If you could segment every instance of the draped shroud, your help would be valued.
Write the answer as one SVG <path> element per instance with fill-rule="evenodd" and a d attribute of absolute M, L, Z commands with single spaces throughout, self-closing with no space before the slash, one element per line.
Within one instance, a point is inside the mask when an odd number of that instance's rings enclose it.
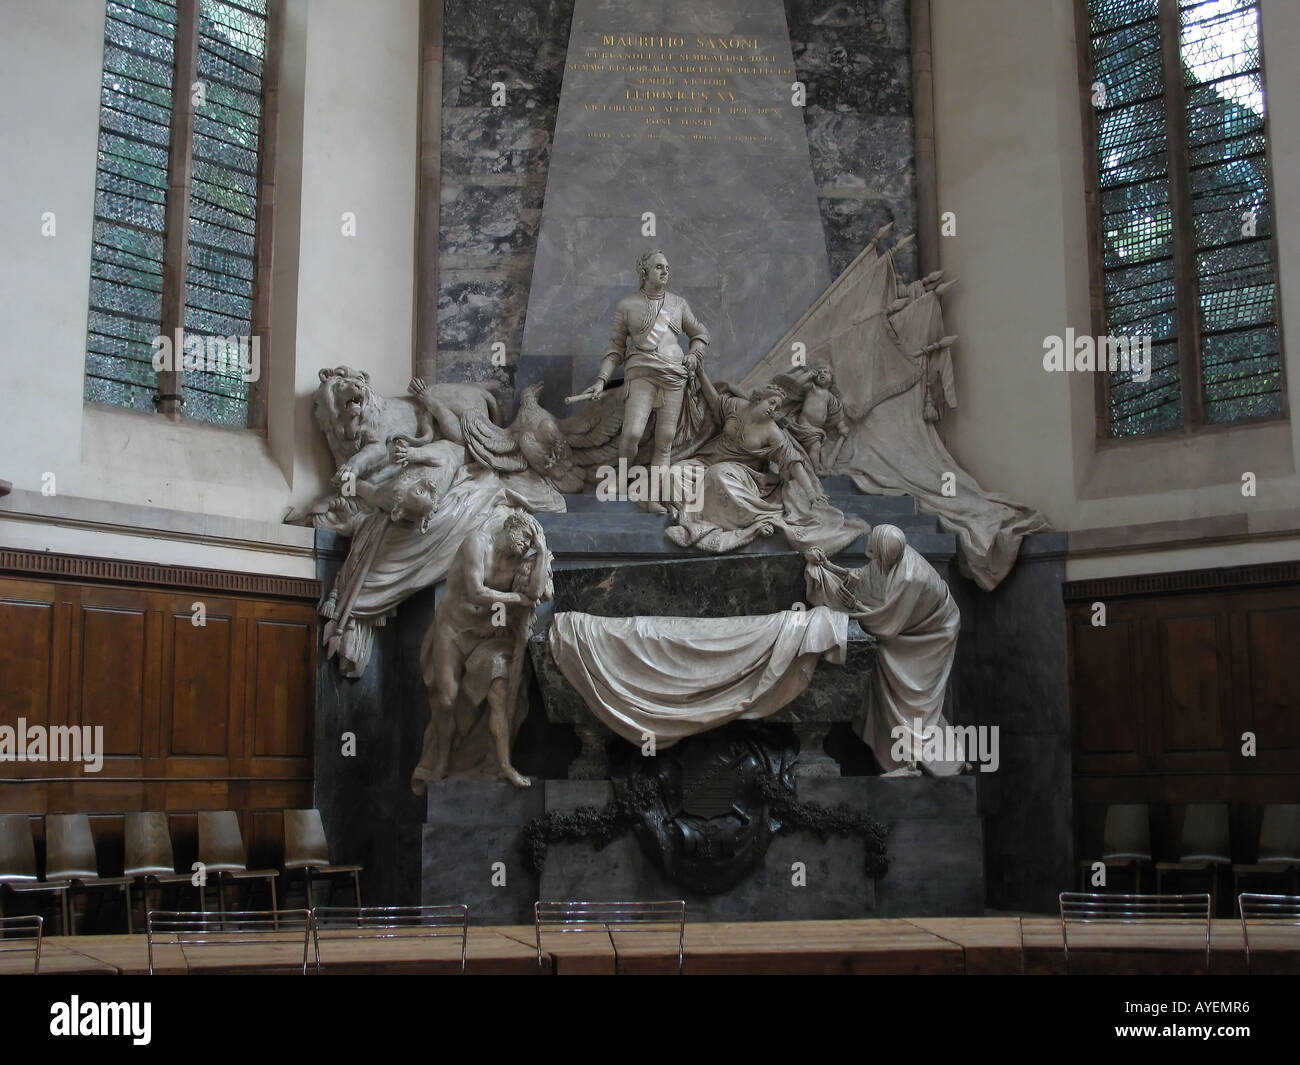
<path fill-rule="evenodd" d="M 854 725 L 856 732 L 871 748 L 885 771 L 901 769 L 922 750 L 926 732 L 948 728 L 943 713 L 944 696 L 954 660 L 961 615 L 944 581 L 922 556 L 904 544 L 895 560 L 875 558 L 864 568 L 849 571 L 849 580 L 824 567 L 812 563 L 804 570 L 809 602 L 845 611 L 878 640 L 877 659 L 863 712 Z M 963 758 L 952 761 L 926 759 L 920 767 L 934 775 L 954 775 L 963 769 Z M 893 752 L 900 739 L 912 758 L 896 759 Z"/>
<path fill-rule="evenodd" d="M 740 719 L 760 719 L 776 712 L 807 690 L 819 659 L 843 665 L 847 651 L 848 617 L 824 606 L 805 611 L 789 610 L 767 615 L 714 618 L 658 617 L 606 617 L 577 612 L 558 612 L 552 620 L 548 639 L 555 663 L 594 715 L 615 733 L 638 746 L 653 736 L 657 747 L 668 747 L 686 737 Z"/>

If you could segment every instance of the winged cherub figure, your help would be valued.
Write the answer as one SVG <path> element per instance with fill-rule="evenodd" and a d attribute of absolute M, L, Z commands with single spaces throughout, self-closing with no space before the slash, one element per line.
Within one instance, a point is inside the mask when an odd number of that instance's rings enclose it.
<path fill-rule="evenodd" d="M 808 454 L 819 475 L 827 475 L 832 471 L 849 430 L 841 396 L 834 382 L 832 368 L 824 362 L 813 367 L 779 374 L 772 380 L 793 398 L 783 409 L 787 429 Z M 824 444 L 832 433 L 834 438 L 828 450 L 823 454 Z"/>

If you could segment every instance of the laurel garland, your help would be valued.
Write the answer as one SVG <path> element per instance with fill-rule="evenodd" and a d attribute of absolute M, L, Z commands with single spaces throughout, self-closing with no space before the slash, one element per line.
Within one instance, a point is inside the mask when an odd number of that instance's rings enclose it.
<path fill-rule="evenodd" d="M 551 811 L 526 823 L 522 833 L 521 846 L 533 869 L 538 875 L 542 872 L 549 846 L 553 844 L 590 842 L 597 851 L 629 831 L 644 812 L 658 802 L 658 790 L 648 779 L 622 780 L 613 800 L 602 807 L 584 805 L 565 811 Z"/>
<path fill-rule="evenodd" d="M 863 844 L 866 874 L 872 878 L 879 878 L 887 872 L 889 861 L 885 840 L 889 830 L 866 813 L 843 804 L 828 806 L 798 799 L 793 786 L 778 779 L 759 778 L 759 787 L 771 804 L 772 815 L 780 822 L 779 834 L 805 831 L 824 843 L 832 835 L 860 838 Z"/>
<path fill-rule="evenodd" d="M 535 873 L 542 873 L 549 847 L 553 844 L 589 842 L 598 851 L 633 828 L 645 812 L 659 803 L 658 788 L 647 778 L 620 779 L 614 800 L 601 807 L 586 805 L 563 811 L 552 811 L 530 821 L 523 828 L 521 845 Z M 873 878 L 883 877 L 889 866 L 885 840 L 889 830 L 867 814 L 842 804 L 831 806 L 798 800 L 793 786 L 771 778 L 760 778 L 759 784 L 783 835 L 803 830 L 824 843 L 830 836 L 859 837 L 863 843 L 866 874 Z"/>

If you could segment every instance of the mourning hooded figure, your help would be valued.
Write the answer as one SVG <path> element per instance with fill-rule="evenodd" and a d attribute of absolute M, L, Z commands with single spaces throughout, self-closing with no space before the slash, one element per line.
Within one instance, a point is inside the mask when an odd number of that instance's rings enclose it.
<path fill-rule="evenodd" d="M 868 565 L 852 571 L 830 564 L 822 551 L 808 552 L 805 574 L 809 601 L 847 612 L 879 641 L 877 661 L 862 714 L 854 727 L 864 742 L 869 745 L 885 772 L 909 772 L 914 762 L 931 775 L 954 775 L 965 769 L 965 753 L 949 744 L 935 750 L 936 737 L 954 735 L 943 715 L 944 697 L 955 654 L 961 616 L 944 580 L 922 556 L 906 544 L 905 534 L 893 525 L 877 525 L 868 536 Z"/>

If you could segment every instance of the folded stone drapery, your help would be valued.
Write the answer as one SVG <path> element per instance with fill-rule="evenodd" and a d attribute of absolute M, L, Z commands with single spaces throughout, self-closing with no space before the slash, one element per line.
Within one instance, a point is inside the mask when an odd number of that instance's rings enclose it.
<path fill-rule="evenodd" d="M 715 618 L 657 617 L 606 617 L 577 612 L 561 612 L 554 615 L 549 634 L 551 652 L 558 667 L 595 716 L 619 736 L 639 745 L 652 735 L 657 747 L 667 747 L 683 738 L 736 720 L 768 717 L 799 696 L 808 686 L 821 657 L 837 665 L 845 662 L 848 616 L 820 605 L 805 611 L 790 610 L 767 615 Z"/>
<path fill-rule="evenodd" d="M 944 581 L 922 556 L 906 544 L 905 535 L 895 526 L 877 525 L 868 542 L 869 564 L 844 576 L 825 566 L 810 564 L 804 571 L 809 602 L 843 608 L 879 641 L 877 663 L 863 714 L 854 727 L 887 772 L 903 769 L 925 746 L 925 736 L 949 726 L 942 709 L 961 624 L 960 613 Z M 967 753 L 963 749 L 955 760 L 925 758 L 921 767 L 930 774 L 945 776 L 961 773 Z M 898 752 L 914 754 L 912 758 L 896 758 Z"/>

